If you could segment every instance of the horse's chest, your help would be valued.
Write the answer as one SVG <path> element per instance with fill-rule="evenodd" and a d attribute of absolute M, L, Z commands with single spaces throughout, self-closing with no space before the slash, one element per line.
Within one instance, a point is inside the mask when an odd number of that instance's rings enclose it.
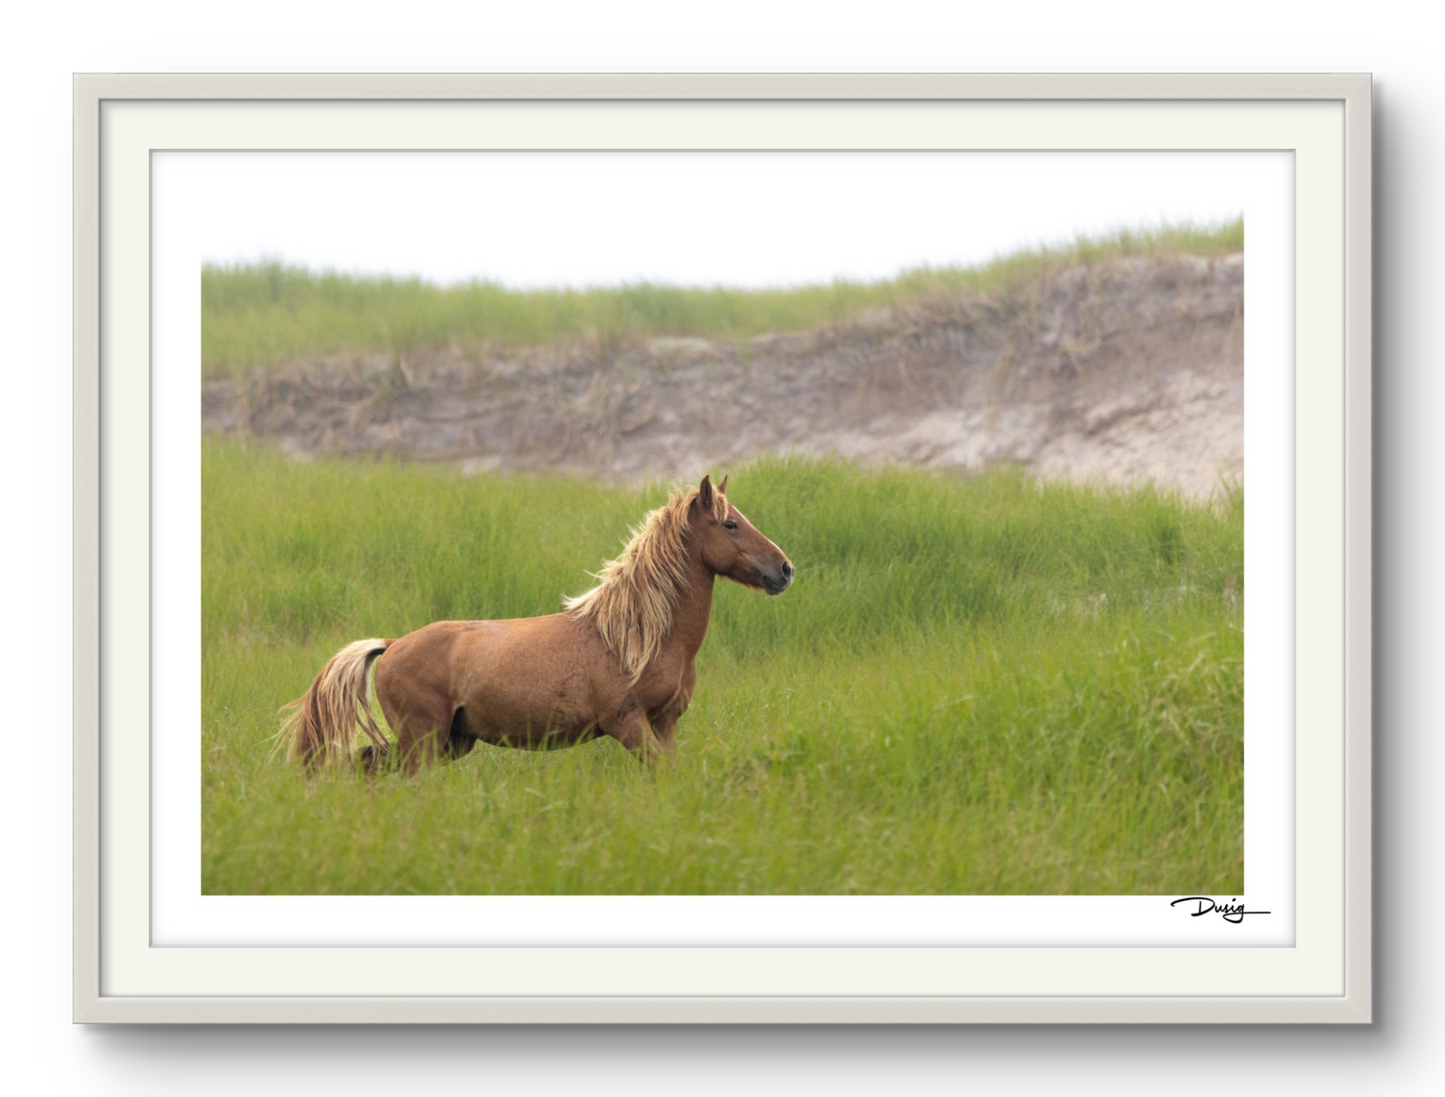
<path fill-rule="evenodd" d="M 665 714 L 679 715 L 688 707 L 693 691 L 696 678 L 693 662 L 689 660 L 684 664 L 655 668 L 640 682 L 637 699 L 639 706 L 654 717 Z"/>

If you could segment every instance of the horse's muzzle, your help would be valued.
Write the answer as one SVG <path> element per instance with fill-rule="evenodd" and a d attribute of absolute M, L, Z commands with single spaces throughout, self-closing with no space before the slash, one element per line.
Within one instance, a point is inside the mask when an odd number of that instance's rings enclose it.
<path fill-rule="evenodd" d="M 761 577 L 764 588 L 769 595 L 777 595 L 783 593 L 791 584 L 796 570 L 791 563 L 784 561 L 779 567 L 776 573 L 760 572 Z"/>

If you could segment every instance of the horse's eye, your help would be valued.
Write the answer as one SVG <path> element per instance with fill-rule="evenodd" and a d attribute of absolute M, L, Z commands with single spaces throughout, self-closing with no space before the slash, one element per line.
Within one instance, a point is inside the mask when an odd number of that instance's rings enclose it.
<path fill-rule="evenodd" d="M 736 522 L 729 520 L 724 522 L 724 527 L 728 530 L 732 531 L 738 529 Z"/>

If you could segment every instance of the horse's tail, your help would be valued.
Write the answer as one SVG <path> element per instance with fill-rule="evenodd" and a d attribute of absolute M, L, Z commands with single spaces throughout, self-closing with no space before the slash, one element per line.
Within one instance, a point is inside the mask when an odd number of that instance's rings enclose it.
<path fill-rule="evenodd" d="M 311 768 L 334 757 L 348 759 L 358 724 L 370 743 L 364 755 L 369 768 L 387 752 L 387 739 L 372 714 L 369 701 L 369 673 L 372 662 L 386 649 L 390 641 L 379 639 L 366 639 L 349 644 L 330 659 L 303 695 L 284 708 L 294 710 L 283 724 L 277 736 L 277 751 L 284 747 L 288 760 L 299 760 Z"/>

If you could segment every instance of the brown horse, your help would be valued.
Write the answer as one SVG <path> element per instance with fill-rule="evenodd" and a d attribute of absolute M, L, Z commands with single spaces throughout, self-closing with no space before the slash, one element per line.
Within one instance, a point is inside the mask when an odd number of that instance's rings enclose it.
<path fill-rule="evenodd" d="M 289 756 L 312 766 L 329 758 L 348 758 L 358 725 L 371 743 L 362 753 L 368 769 L 374 772 L 389 746 L 368 705 L 368 674 L 375 662 L 375 691 L 404 765 L 413 772 L 427 762 L 466 755 L 478 741 L 530 749 L 570 745 L 609 734 L 648 764 L 675 750 L 678 719 L 690 702 L 696 681 L 695 660 L 709 623 L 716 575 L 777 595 L 790 587 L 795 571 L 789 558 L 727 501 L 726 476 L 716 489 L 705 476 L 698 488 L 679 493 L 644 519 L 620 556 L 604 565 L 594 589 L 565 601 L 565 612 L 540 617 L 490 621 L 440 621 L 395 640 L 360 640 L 342 649 L 323 668 L 278 734 Z"/>

